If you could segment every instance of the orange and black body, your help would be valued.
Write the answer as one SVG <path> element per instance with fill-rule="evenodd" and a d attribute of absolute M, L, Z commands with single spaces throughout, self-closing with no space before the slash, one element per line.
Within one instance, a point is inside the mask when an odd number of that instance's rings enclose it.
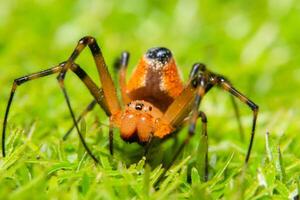
<path fill-rule="evenodd" d="M 147 143 L 153 136 L 162 137 L 172 132 L 177 127 L 172 127 L 167 124 L 163 124 L 161 121 L 163 114 L 173 102 L 176 97 L 180 95 L 184 87 L 182 82 L 174 59 L 171 52 L 165 48 L 152 48 L 142 57 L 128 82 L 123 85 L 125 92 L 123 95 L 125 99 L 129 99 L 129 101 L 122 112 L 112 116 L 113 124 L 120 129 L 121 136 L 125 141 L 136 142 L 143 144 Z M 164 126 L 165 132 L 160 131 L 161 126 Z"/>
<path fill-rule="evenodd" d="M 198 63 L 194 64 L 191 70 L 188 82 L 184 85 L 181 79 L 173 55 L 169 49 L 162 47 L 151 48 L 143 56 L 138 63 L 136 68 L 128 82 L 126 80 L 126 70 L 129 59 L 129 53 L 123 52 L 117 63 L 117 67 L 119 70 L 119 82 L 122 97 L 122 101 L 118 99 L 116 88 L 107 67 L 101 50 L 96 41 L 93 37 L 88 36 L 81 39 L 68 59 L 64 62 L 51 68 L 15 79 L 11 91 L 3 122 L 2 141 L 2 152 L 5 157 L 5 137 L 8 115 L 15 92 L 18 86 L 31 80 L 57 73 L 57 79 L 64 95 L 68 107 L 75 127 L 81 141 L 89 155 L 97 162 L 99 161 L 88 147 L 78 127 L 78 123 L 82 117 L 88 113 L 97 104 L 103 109 L 110 120 L 109 130 L 110 146 L 110 152 L 113 153 L 113 129 L 118 128 L 123 139 L 129 142 L 137 142 L 141 144 L 149 144 L 152 137 L 163 138 L 177 130 L 184 124 L 189 123 L 189 133 L 187 138 L 174 155 L 173 160 L 175 160 L 179 153 L 188 142 L 194 133 L 197 120 L 200 117 L 203 124 L 202 129 L 202 134 L 207 140 L 207 128 L 206 130 L 207 119 L 203 111 L 199 110 L 200 103 L 204 96 L 212 87 L 217 86 L 224 90 L 229 92 L 251 108 L 253 112 L 252 128 L 250 141 L 245 161 L 247 163 L 249 159 L 254 138 L 255 129 L 258 110 L 258 106 L 237 90 L 223 77 L 206 69 L 205 65 Z M 69 98 L 64 85 L 65 74 L 70 70 L 75 73 L 78 77 L 85 85 L 94 99 L 81 114 L 77 120 L 71 106 Z M 96 84 L 76 62 L 77 58 L 86 47 L 90 48 L 100 78 L 101 88 Z M 207 180 L 208 174 L 208 151 L 206 146 L 205 158 L 204 162 L 205 166 L 205 180 Z M 66 138 L 73 128 L 73 126 L 63 138 Z M 239 116 L 235 105 L 237 116 Z M 171 166 L 169 165 L 166 170 Z"/>

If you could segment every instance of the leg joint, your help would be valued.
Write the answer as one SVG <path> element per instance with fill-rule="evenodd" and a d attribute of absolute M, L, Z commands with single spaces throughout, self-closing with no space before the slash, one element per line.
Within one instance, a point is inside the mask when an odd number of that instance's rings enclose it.
<path fill-rule="evenodd" d="M 84 37 L 79 40 L 79 44 L 86 45 L 93 43 L 96 41 L 94 37 L 90 36 L 86 36 Z"/>
<path fill-rule="evenodd" d="M 23 76 L 25 77 L 18 78 L 14 80 L 14 86 L 15 84 L 19 86 L 20 85 L 25 82 L 29 80 L 29 77 L 27 76 Z"/>
<path fill-rule="evenodd" d="M 207 119 L 206 114 L 202 111 L 200 111 L 198 116 L 202 118 L 201 119 L 203 123 L 207 123 Z"/>
<path fill-rule="evenodd" d="M 79 45 L 84 45 L 84 46 L 88 45 L 93 55 L 100 54 L 101 54 L 101 51 L 97 43 L 95 38 L 91 36 L 86 36 L 82 38 L 79 41 Z"/>
<path fill-rule="evenodd" d="M 259 108 L 260 107 L 251 101 L 247 101 L 248 106 L 255 112 L 258 112 Z"/>
<path fill-rule="evenodd" d="M 197 124 L 193 123 L 192 124 L 191 123 L 189 127 L 188 134 L 191 136 L 193 136 L 195 132 L 196 125 Z"/>

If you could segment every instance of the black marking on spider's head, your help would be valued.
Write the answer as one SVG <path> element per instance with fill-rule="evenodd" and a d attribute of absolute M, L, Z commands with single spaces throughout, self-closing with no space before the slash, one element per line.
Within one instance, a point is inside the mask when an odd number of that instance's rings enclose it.
<path fill-rule="evenodd" d="M 135 106 L 135 109 L 138 110 L 142 110 L 144 105 L 145 104 L 139 103 L 138 102 Z"/>
<path fill-rule="evenodd" d="M 164 64 L 165 64 L 172 58 L 172 54 L 170 50 L 164 47 L 154 47 L 156 48 L 152 48 L 147 51 L 146 56 L 148 59 L 152 59 L 160 62 Z"/>

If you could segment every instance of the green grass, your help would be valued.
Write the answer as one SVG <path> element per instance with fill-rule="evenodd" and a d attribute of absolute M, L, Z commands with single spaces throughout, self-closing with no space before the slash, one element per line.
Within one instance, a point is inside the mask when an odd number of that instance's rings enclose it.
<path fill-rule="evenodd" d="M 295 0 L 278 0 L 248 1 L 227 0 L 197 1 L 146 1 L 130 0 L 125 3 L 121 1 L 46 1 L 20 0 L 0 2 L 0 120 L 2 124 L 5 109 L 13 79 L 29 73 L 48 68 L 67 59 L 81 36 L 92 35 L 97 38 L 109 67 L 122 50 L 128 50 L 131 54 L 128 77 L 141 55 L 149 48 L 155 46 L 165 46 L 171 49 L 186 81 L 192 63 L 199 61 L 206 63 L 209 68 L 228 77 L 237 88 L 260 106 L 256 136 L 248 168 L 244 170 L 244 162 L 251 126 L 252 110 L 239 102 L 246 141 L 242 141 L 239 136 L 238 128 L 228 94 L 216 89 L 208 94 L 201 105 L 208 117 L 209 151 L 210 170 L 208 183 L 202 181 L 201 165 L 198 158 L 202 156 L 200 141 L 200 134 L 196 134 L 161 182 L 159 191 L 154 189 L 153 184 L 162 172 L 161 164 L 169 162 L 174 150 L 187 134 L 186 128 L 178 134 L 178 143 L 175 142 L 175 137 L 152 149 L 149 157 L 143 159 L 143 149 L 135 144 L 126 144 L 119 137 L 119 132 L 115 130 L 115 157 L 109 156 L 108 145 L 108 120 L 101 108 L 96 108 L 80 125 L 89 145 L 101 162 L 98 166 L 86 155 L 75 131 L 67 141 L 62 141 L 62 136 L 72 124 L 65 101 L 54 76 L 41 79 L 25 84 L 18 88 L 9 117 L 6 144 L 8 156 L 0 159 L 0 199 L 202 199 L 290 199 L 298 195 L 300 180 L 300 167 L 299 104 L 300 70 L 299 38 L 300 4 Z M 70 95 L 74 110 L 77 116 L 92 98 L 84 86 L 73 74 L 69 73 L 65 84 Z M 98 82 L 98 77 L 91 57 L 86 50 L 77 62 Z M 200 122 L 196 130 L 202 129 Z M 115 76 L 114 70 L 110 68 L 111 73 Z"/>

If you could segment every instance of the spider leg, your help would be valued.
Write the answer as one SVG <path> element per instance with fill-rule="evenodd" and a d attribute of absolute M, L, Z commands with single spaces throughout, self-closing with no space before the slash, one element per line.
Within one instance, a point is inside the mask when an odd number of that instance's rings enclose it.
<path fill-rule="evenodd" d="M 109 129 L 109 146 L 110 154 L 113 155 L 113 128 L 110 124 Z"/>
<path fill-rule="evenodd" d="M 195 133 L 196 125 L 198 117 L 199 118 L 201 118 L 202 126 L 202 131 L 201 135 L 203 142 L 205 146 L 204 147 L 205 150 L 204 155 L 205 155 L 203 159 L 204 167 L 204 172 L 203 170 L 204 178 L 203 176 L 204 181 L 207 181 L 208 179 L 208 145 L 207 140 L 208 142 L 207 127 L 207 118 L 204 112 L 195 110 L 192 115 L 189 127 L 188 134 L 184 141 L 178 149 L 174 155 L 174 156 L 172 159 L 172 160 L 166 169 L 166 171 L 171 167 L 173 163 L 177 158 L 183 149 L 185 145 L 187 145 Z"/>
<path fill-rule="evenodd" d="M 7 105 L 4 119 L 3 123 L 2 138 L 2 152 L 4 158 L 5 156 L 5 137 L 7 121 L 8 115 L 14 95 L 18 86 L 28 81 L 32 80 L 53 74 L 60 72 L 63 68 L 65 64 L 66 63 L 61 63 L 61 64 L 46 70 L 28 75 L 15 79 L 12 87 L 9 100 Z M 106 102 L 104 97 L 103 90 L 99 88 L 82 69 L 77 65 L 76 64 L 72 64 L 70 68 L 82 81 L 86 86 L 99 105 L 101 106 L 106 113 L 109 113 L 109 109 Z M 82 135 L 78 131 L 80 138 L 80 139 L 90 156 L 97 162 L 98 160 L 93 156 L 91 152 L 87 146 Z M 63 94 L 66 96 L 66 93 Z"/>
<path fill-rule="evenodd" d="M 206 181 L 208 180 L 208 168 L 209 170 L 208 161 L 208 145 L 207 124 L 207 118 L 204 112 L 203 111 L 199 111 L 195 109 L 190 119 L 190 123 L 187 137 L 185 139 L 175 153 L 172 159 L 164 169 L 163 173 L 160 176 L 157 180 L 155 184 L 156 185 L 160 182 L 166 173 L 170 168 L 178 157 L 182 151 L 183 149 L 189 142 L 195 133 L 196 125 L 198 117 L 199 118 L 201 118 L 202 125 L 201 138 L 201 144 L 199 145 L 203 145 L 202 149 L 203 148 L 205 152 L 203 154 L 204 156 L 199 159 L 200 161 L 200 166 L 203 171 L 200 173 L 203 174 L 203 180 Z M 200 147 L 201 146 L 197 147 L 200 148 Z"/>
<path fill-rule="evenodd" d="M 121 53 L 121 57 L 116 62 L 114 67 L 119 71 L 119 82 L 121 90 L 121 94 L 124 105 L 125 104 L 129 103 L 131 101 L 128 96 L 126 92 L 126 72 L 129 60 L 129 56 L 130 56 L 128 52 L 125 51 Z M 109 129 L 109 144 L 110 154 L 113 155 L 113 128 L 110 124 Z"/>
<path fill-rule="evenodd" d="M 6 129 L 8 116 L 13 99 L 14 95 L 16 91 L 17 87 L 28 81 L 43 77 L 56 73 L 62 70 L 62 66 L 60 65 L 53 67 L 39 72 L 30 74 L 16 79 L 14 80 L 10 94 L 10 95 L 6 109 L 5 115 L 3 123 L 2 136 L 2 154 L 4 158 L 6 155 L 5 147 L 5 143 Z"/>
<path fill-rule="evenodd" d="M 234 97 L 232 96 L 230 96 L 232 104 L 232 105 L 234 109 L 235 114 L 238 125 L 240 136 L 241 141 L 244 141 L 245 140 L 244 135 L 244 131 L 241 120 L 240 114 L 237 103 Z"/>
<path fill-rule="evenodd" d="M 208 163 L 208 143 L 207 126 L 207 118 L 205 113 L 201 111 L 199 113 L 200 118 L 201 116 L 202 124 L 202 130 L 201 145 L 203 145 L 204 153 L 204 155 L 203 160 L 200 160 L 200 167 L 204 166 L 203 171 L 203 175 L 204 175 L 203 179 L 204 181 L 208 181 L 209 166 Z M 198 148 L 200 148 L 199 146 Z M 196 124 L 196 121 L 195 122 Z"/>
<path fill-rule="evenodd" d="M 206 82 L 205 77 L 201 76 L 198 75 L 198 71 L 202 69 L 203 65 L 199 63 L 194 64 L 194 65 L 190 74 L 190 79 L 187 85 L 183 90 L 181 94 L 175 98 L 175 99 L 168 108 L 161 119 L 162 122 L 168 124 L 172 127 L 177 127 L 181 124 L 191 111 L 194 107 L 194 103 L 196 97 L 200 99 L 205 95 L 206 90 Z M 161 132 L 156 132 L 158 133 L 154 133 L 154 136 L 158 136 L 158 137 L 162 138 L 166 135 L 159 133 Z"/>
<path fill-rule="evenodd" d="M 244 95 L 237 90 L 223 77 L 219 75 L 214 75 L 213 80 L 214 78 L 215 84 L 216 84 L 226 91 L 230 92 L 232 95 L 236 97 L 241 101 L 250 107 L 253 112 L 252 128 L 251 133 L 250 142 L 248 148 L 247 155 L 246 153 L 245 163 L 247 164 L 249 160 L 254 139 L 255 133 L 256 124 L 259 107 L 253 102 Z"/>
<path fill-rule="evenodd" d="M 183 149 L 186 144 L 188 144 L 191 138 L 195 132 L 196 123 L 198 118 L 201 117 L 202 121 L 202 137 L 205 145 L 204 160 L 204 175 L 203 179 L 206 181 L 208 178 L 208 156 L 207 133 L 207 120 L 206 116 L 204 112 L 198 110 L 201 100 L 205 94 L 205 89 L 207 82 L 206 77 L 202 76 L 198 76 L 198 71 L 202 69 L 203 65 L 197 62 L 193 67 L 190 75 L 190 79 L 189 83 L 183 91 L 174 101 L 169 107 L 163 116 L 161 121 L 169 122 L 171 126 L 176 127 L 184 121 L 184 117 L 190 112 L 192 112 L 188 135 L 184 141 L 175 153 L 171 161 L 165 168 L 163 172 L 155 183 L 158 184 L 168 170 L 172 165 L 172 164 L 177 158 Z"/>
<path fill-rule="evenodd" d="M 110 75 L 103 56 L 101 50 L 96 41 L 96 39 L 90 36 L 86 36 L 79 40 L 78 44 L 77 45 L 68 60 L 66 61 L 64 66 L 57 78 L 60 84 L 64 84 L 62 82 L 66 74 L 67 70 L 71 68 L 73 63 L 75 63 L 75 61 L 82 51 L 88 46 L 93 56 L 100 79 L 102 85 L 104 97 L 106 100 L 108 110 L 106 110 L 108 115 L 109 116 L 120 111 L 120 107 L 116 92 L 116 90 L 112 79 Z"/>
<path fill-rule="evenodd" d="M 203 161 L 204 166 L 202 174 L 204 175 L 203 180 L 206 181 L 208 180 L 208 147 L 207 122 L 207 118 L 204 112 L 202 111 L 198 111 L 201 101 L 203 95 L 204 97 L 204 93 L 202 93 L 202 89 L 200 85 L 198 94 L 197 94 L 195 99 L 194 106 L 190 120 L 189 130 L 188 131 L 188 135 L 175 154 L 172 160 L 167 169 L 168 170 L 172 164 L 177 158 L 183 149 L 185 145 L 187 145 L 192 137 L 195 133 L 197 119 L 200 117 L 202 122 L 202 132 L 201 139 L 202 143 L 200 144 L 204 145 L 204 156 L 202 161 Z"/>
<path fill-rule="evenodd" d="M 96 158 L 88 147 L 85 141 L 83 136 L 80 131 L 77 123 L 76 122 L 75 115 L 72 109 L 70 100 L 66 90 L 64 86 L 64 82 L 62 82 L 64 81 L 60 82 L 60 86 L 64 95 L 66 102 L 72 118 L 74 124 L 77 131 L 79 137 L 84 147 L 87 152 L 97 164 L 99 162 L 97 158 Z"/>
<path fill-rule="evenodd" d="M 90 111 L 92 111 L 95 106 L 97 102 L 96 100 L 92 100 L 89 104 L 82 112 L 77 119 L 76 121 L 77 125 L 85 115 L 86 116 Z M 66 140 L 74 128 L 76 126 L 73 124 L 68 130 L 64 136 L 63 135 L 63 140 Z"/>
<path fill-rule="evenodd" d="M 202 155 L 204 155 L 199 158 L 200 161 L 198 170 L 201 170 L 200 173 L 204 177 L 200 177 L 204 180 L 202 181 L 208 181 L 208 144 L 207 125 L 207 119 L 206 114 L 202 111 L 194 110 L 193 114 L 192 115 L 188 133 L 188 135 L 181 147 L 180 151 L 178 151 L 178 154 L 180 154 L 180 152 L 184 147 L 185 145 L 189 143 L 190 140 L 195 133 L 196 126 L 197 120 L 199 117 L 201 118 L 202 126 L 201 141 L 199 145 L 203 145 L 198 147 L 199 148 L 204 151 Z"/>
<path fill-rule="evenodd" d="M 105 111 L 108 116 L 109 116 L 110 110 L 109 110 L 107 102 L 105 98 L 104 92 L 102 89 L 100 97 L 98 92 L 100 91 L 96 85 L 94 83 L 89 77 L 86 73 L 80 66 L 76 64 L 72 64 L 70 68 L 84 83 L 89 89 L 91 93 L 94 97 L 97 102 L 100 103 L 104 104 L 104 106 L 100 106 L 106 108 Z M 113 130 L 110 124 L 109 133 L 109 143 L 110 153 L 113 154 Z M 73 121 L 79 135 L 81 135 L 76 121 L 74 115 L 73 116 Z M 68 102 L 68 96 L 65 96 L 67 101 L 70 112 L 72 112 L 72 110 L 70 105 Z M 64 79 L 61 79 L 62 83 Z M 100 98 L 100 99 L 97 98 L 101 97 Z"/>
<path fill-rule="evenodd" d="M 90 36 L 86 36 L 79 40 L 79 41 L 68 60 L 65 63 L 63 68 L 57 77 L 57 79 L 63 92 L 71 114 L 73 119 L 74 125 L 78 131 L 79 130 L 76 121 L 75 117 L 72 113 L 72 109 L 71 109 L 69 100 L 65 90 L 63 81 L 65 77 L 67 70 L 74 66 L 75 61 L 82 51 L 88 46 L 91 52 L 94 59 L 100 80 L 103 90 L 104 100 L 105 98 L 105 103 L 108 109 L 104 110 L 109 118 L 113 114 L 118 113 L 121 109 L 117 96 L 116 90 L 111 76 L 106 65 L 105 61 L 100 48 L 96 41 L 96 39 Z"/>
<path fill-rule="evenodd" d="M 131 101 L 128 96 L 126 92 L 126 70 L 128 65 L 129 57 L 130 56 L 128 52 L 122 52 L 121 57 L 116 60 L 114 68 L 115 67 L 118 71 L 119 75 L 119 79 L 121 90 L 122 99 L 125 105 Z M 85 109 L 76 120 L 76 123 L 79 123 L 81 119 L 91 111 L 94 107 L 96 103 L 96 102 L 94 99 Z M 72 131 L 74 129 L 75 125 L 73 124 L 63 137 L 63 140 L 66 140 L 69 135 Z M 112 151 L 113 150 L 109 151 L 112 152 Z"/>
<path fill-rule="evenodd" d="M 241 140 L 244 141 L 244 132 L 241 121 L 239 110 L 236 102 L 233 96 L 231 96 L 231 99 L 234 110 L 238 125 Z M 199 71 L 206 73 L 208 72 L 205 65 L 201 63 L 195 63 L 190 73 L 189 78 L 191 78 L 195 76 Z M 206 93 L 215 85 L 213 84 L 208 82 L 205 88 L 205 93 Z"/>
<path fill-rule="evenodd" d="M 118 70 L 119 82 L 121 93 L 122 98 L 123 102 L 125 105 L 131 102 L 131 100 L 128 96 L 126 90 L 127 85 L 126 82 L 126 73 L 129 60 L 130 55 L 128 52 L 124 51 L 121 55 L 120 58 L 118 58 L 115 64 L 115 68 Z"/>
<path fill-rule="evenodd" d="M 220 75 L 214 73 L 207 70 L 204 64 L 195 64 L 190 74 L 190 76 L 197 74 L 200 70 L 203 74 L 203 76 L 206 76 L 205 85 L 205 92 L 203 93 L 207 93 L 214 85 L 218 85 L 219 86 L 226 91 L 230 92 L 233 96 L 238 98 L 241 101 L 249 106 L 253 112 L 253 116 L 252 127 L 250 142 L 248 148 L 247 155 L 246 153 L 245 163 L 249 163 L 248 162 L 253 144 L 255 134 L 255 130 L 257 118 L 258 111 L 259 107 L 253 102 L 248 98 L 233 87 L 231 83 L 224 77 Z M 232 98 L 232 101 L 235 112 L 235 114 L 237 118 L 241 136 L 242 140 L 243 138 L 243 131 L 241 123 L 239 111 L 235 101 L 234 102 L 234 98 Z"/>

